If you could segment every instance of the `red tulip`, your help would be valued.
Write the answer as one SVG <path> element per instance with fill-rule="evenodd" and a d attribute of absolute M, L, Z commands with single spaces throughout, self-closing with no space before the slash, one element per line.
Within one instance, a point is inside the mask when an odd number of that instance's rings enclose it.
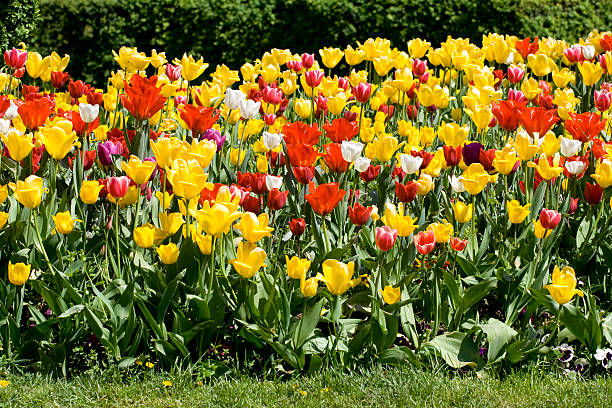
<path fill-rule="evenodd" d="M 526 102 L 520 102 L 516 100 L 506 100 L 492 105 L 492 113 L 497 120 L 501 128 L 509 132 L 513 132 L 517 129 L 521 110 L 526 107 Z"/>
<path fill-rule="evenodd" d="M 323 71 L 319 70 L 313 70 L 309 71 L 306 71 L 304 74 L 306 83 L 309 87 L 314 88 L 318 86 L 321 82 L 324 76 L 324 75 Z"/>
<path fill-rule="evenodd" d="M 212 128 L 219 118 L 219 113 L 213 116 L 214 111 L 214 107 L 199 107 L 189 104 L 180 109 L 180 116 L 185 122 L 192 132 L 194 137 L 196 137 L 206 132 L 207 130 Z"/>
<path fill-rule="evenodd" d="M 325 216 L 331 213 L 345 195 L 346 191 L 339 188 L 339 183 L 337 182 L 322 184 L 316 187 L 313 182 L 309 182 L 309 194 L 305 194 L 305 198 L 309 203 L 314 211 L 321 216 Z"/>
<path fill-rule="evenodd" d="M 180 65 L 175 65 L 168 63 L 165 68 L 165 73 L 169 80 L 173 82 L 178 80 L 181 76 L 181 72 L 182 68 Z"/>
<path fill-rule="evenodd" d="M 558 225 L 561 220 L 561 214 L 554 210 L 549 210 L 543 208 L 540 213 L 540 221 L 543 228 L 548 229 L 554 229 Z"/>
<path fill-rule="evenodd" d="M 376 244 L 381 251 L 386 252 L 390 250 L 396 242 L 397 238 L 397 230 L 392 228 L 388 226 L 384 226 L 382 227 L 377 227 L 375 231 L 375 236 Z"/>
<path fill-rule="evenodd" d="M 493 161 L 495 157 L 496 149 L 491 149 L 484 151 L 486 150 L 481 149 L 479 152 L 479 160 L 480 164 L 484 167 L 485 170 L 489 172 L 494 170 L 493 163 Z"/>
<path fill-rule="evenodd" d="M 14 48 L 10 50 L 5 50 L 4 55 L 4 60 L 6 65 L 15 70 L 22 68 L 25 64 L 27 59 L 27 55 L 28 55 L 27 51 Z"/>
<path fill-rule="evenodd" d="M 570 207 L 568 211 L 569 215 L 574 214 L 577 209 L 579 198 L 570 198 Z"/>
<path fill-rule="evenodd" d="M 515 48 L 520 53 L 522 57 L 526 60 L 529 54 L 535 54 L 539 48 L 538 39 L 537 35 L 531 43 L 530 40 L 530 36 L 524 39 L 515 43 Z"/>
<path fill-rule="evenodd" d="M 590 140 L 592 140 L 605 128 L 606 120 L 600 120 L 600 114 L 589 112 L 578 114 L 571 114 L 569 118 L 565 122 L 565 128 L 573 137 L 573 138 L 585 143 Z"/>
<path fill-rule="evenodd" d="M 598 111 L 602 112 L 607 111 L 610 107 L 612 103 L 612 94 L 610 91 L 603 89 L 599 91 L 594 91 L 594 100 L 595 106 Z"/>
<path fill-rule="evenodd" d="M 447 166 L 450 167 L 457 166 L 461 162 L 462 154 L 462 146 L 460 145 L 455 148 L 445 145 L 444 144 L 443 149 L 444 155 Z"/>
<path fill-rule="evenodd" d="M 5 95 L 0 95 L 0 118 L 2 118 L 6 111 L 10 106 L 11 104 L 11 100 Z"/>
<path fill-rule="evenodd" d="M 18 109 L 19 116 L 21 117 L 23 123 L 28 130 L 34 131 L 44 124 L 46 120 L 53 112 L 53 104 L 47 97 L 29 100 L 22 104 Z"/>
<path fill-rule="evenodd" d="M 242 208 L 246 211 L 251 212 L 257 214 L 261 213 L 261 199 L 258 197 L 252 195 L 248 195 L 244 200 L 242 204 Z"/>
<path fill-rule="evenodd" d="M 320 155 L 320 154 L 312 145 L 301 144 L 297 145 L 287 145 L 287 153 L 289 158 L 289 162 L 294 166 L 312 166 Z"/>
<path fill-rule="evenodd" d="M 407 203 L 412 202 L 415 198 L 417 194 L 418 187 L 418 183 L 413 180 L 408 182 L 404 185 L 397 181 L 395 182 L 396 188 L 395 190 L 396 196 L 400 202 Z"/>
<path fill-rule="evenodd" d="M 269 192 L 268 199 L 268 207 L 273 211 L 278 210 L 285 206 L 287 199 L 288 191 L 284 191 L 282 192 L 278 189 L 274 188 Z"/>
<path fill-rule="evenodd" d="M 306 224 L 305 225 L 305 221 L 302 217 L 298 219 L 291 219 L 289 223 L 289 228 L 293 235 L 298 237 L 302 235 L 304 233 Z"/>
<path fill-rule="evenodd" d="M 354 225 L 359 226 L 364 225 L 369 219 L 372 213 L 373 207 L 365 207 L 357 202 L 351 207 L 348 207 L 349 218 Z"/>
<path fill-rule="evenodd" d="M 69 74 L 64 72 L 57 72 L 55 71 L 51 73 L 51 83 L 53 87 L 57 90 L 63 88 L 66 83 L 70 78 Z"/>
<path fill-rule="evenodd" d="M 425 73 L 427 69 L 427 61 L 423 60 L 415 59 L 413 61 L 412 71 L 416 76 L 420 77 L 425 74 Z"/>
<path fill-rule="evenodd" d="M 466 246 L 468 241 L 467 240 L 463 240 L 457 237 L 453 237 L 450 241 L 451 248 L 456 251 L 462 251 Z"/>
<path fill-rule="evenodd" d="M 247 188 L 251 189 L 256 194 L 260 195 L 268 191 L 266 184 L 266 174 L 260 173 L 241 173 L 239 170 L 237 173 L 237 183 L 240 187 Z"/>
<path fill-rule="evenodd" d="M 435 245 L 435 234 L 433 230 L 429 230 L 431 231 L 419 232 L 417 235 L 413 236 L 413 241 L 418 251 L 421 255 L 425 255 L 429 253 L 434 249 Z"/>
<path fill-rule="evenodd" d="M 304 53 L 301 57 L 301 61 L 303 68 L 308 69 L 310 69 L 314 64 L 314 54 L 310 54 Z"/>
<path fill-rule="evenodd" d="M 327 137 L 335 143 L 340 143 L 343 141 L 349 141 L 355 137 L 359 133 L 359 129 L 356 122 L 351 122 L 344 118 L 337 118 L 332 121 L 331 125 L 329 122 L 323 125 Z"/>
<path fill-rule="evenodd" d="M 586 182 L 584 193 L 584 197 L 586 202 L 592 205 L 598 204 L 602 201 L 603 197 L 603 188 L 596 183 Z"/>
<path fill-rule="evenodd" d="M 520 82 L 523 78 L 525 73 L 524 69 L 521 68 L 517 66 L 512 67 L 512 66 L 508 68 L 508 79 L 512 84 L 516 84 Z"/>
<path fill-rule="evenodd" d="M 158 111 L 162 109 L 167 98 L 161 96 L 161 87 L 157 87 L 157 75 L 150 78 L 144 78 L 135 73 L 130 79 L 130 83 L 124 80 L 124 87 L 125 95 L 120 95 L 121 101 L 123 105 L 136 119 L 141 120 L 148 119 L 155 115 Z"/>
<path fill-rule="evenodd" d="M 354 89 L 354 94 L 357 101 L 361 103 L 364 103 L 368 101 L 370 97 L 371 93 L 371 84 L 367 83 L 361 83 L 356 87 Z"/>
<path fill-rule="evenodd" d="M 81 80 L 75 81 L 70 80 L 69 84 L 68 85 L 68 90 L 72 98 L 76 100 L 80 98 L 84 93 L 87 85 L 82 81 Z"/>
<path fill-rule="evenodd" d="M 528 107 L 530 108 L 525 108 L 520 111 L 519 121 L 532 138 L 535 132 L 542 137 L 549 131 L 554 124 L 558 122 L 560 118 L 557 115 L 555 109 L 547 109 L 540 107 Z"/>
<path fill-rule="evenodd" d="M 374 166 L 370 164 L 368 168 L 364 171 L 360 173 L 360 176 L 362 180 L 366 183 L 368 183 L 372 181 L 378 177 L 381 168 L 380 165 Z"/>
<path fill-rule="evenodd" d="M 315 166 L 294 166 L 293 169 L 293 173 L 297 181 L 302 184 L 307 184 L 314 178 Z"/>
<path fill-rule="evenodd" d="M 348 166 L 348 162 L 344 160 L 341 149 L 341 143 L 332 143 L 324 145 L 326 153 L 323 157 L 328 168 L 332 171 L 339 174 L 347 171 Z"/>
<path fill-rule="evenodd" d="M 309 125 L 299 121 L 292 123 L 288 123 L 283 126 L 282 132 L 284 136 L 284 141 L 287 146 L 292 145 L 299 145 L 301 144 L 313 146 L 319 143 L 319 139 L 322 133 L 319 129 L 317 124 Z"/>
<path fill-rule="evenodd" d="M 119 177 L 110 177 L 107 181 L 106 185 L 109 194 L 113 197 L 117 199 L 124 197 L 127 193 L 129 185 L 130 185 L 130 181 L 129 177 L 125 176 Z"/>

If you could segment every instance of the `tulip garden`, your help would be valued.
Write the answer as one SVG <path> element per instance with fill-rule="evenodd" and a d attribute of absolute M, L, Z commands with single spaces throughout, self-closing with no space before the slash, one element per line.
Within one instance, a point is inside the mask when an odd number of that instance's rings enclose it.
<path fill-rule="evenodd" d="M 184 54 L 181 59 L 125 47 L 112 51 L 117 65 L 101 90 L 70 76 L 70 56 L 42 55 L 23 46 L 6 50 L 0 76 L 0 341 L 2 364 L 66 376 L 95 364 L 114 365 L 130 370 L 148 365 L 169 369 L 177 365 L 204 364 L 213 374 L 239 368 L 254 372 L 313 373 L 327 367 L 350 370 L 369 363 L 426 367 L 439 362 L 459 370 L 510 369 L 532 361 L 547 361 L 576 376 L 603 373 L 612 370 L 612 120 L 612 34 L 594 31 L 576 45 L 551 38 L 521 38 L 491 34 L 483 36 L 481 48 L 468 39 L 450 37 L 437 48 L 418 38 L 396 48 L 380 37 L 340 48 L 326 48 L 302 54 L 276 48 L 235 70 Z"/>

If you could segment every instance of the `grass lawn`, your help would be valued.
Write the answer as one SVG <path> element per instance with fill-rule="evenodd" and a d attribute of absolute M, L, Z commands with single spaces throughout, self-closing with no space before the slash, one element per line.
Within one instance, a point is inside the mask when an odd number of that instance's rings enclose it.
<path fill-rule="evenodd" d="M 406 368 L 376 369 L 350 375 L 327 372 L 309 377 L 293 377 L 288 380 L 260 380 L 248 377 L 231 380 L 218 380 L 202 385 L 196 384 L 188 373 L 171 374 L 149 373 L 130 379 L 114 371 L 76 377 L 70 380 L 60 380 L 34 375 L 15 376 L 11 375 L 3 377 L 11 383 L 0 390 L 0 407 L 246 407 L 340 407 L 344 408 L 363 407 L 531 407 L 609 407 L 612 393 L 612 378 L 599 377 L 587 380 L 573 380 L 556 374 L 533 371 L 522 371 L 499 379 L 490 377 L 478 378 L 472 374 L 462 375 L 431 371 L 421 372 Z M 172 386 L 163 386 L 165 380 L 172 381 Z"/>

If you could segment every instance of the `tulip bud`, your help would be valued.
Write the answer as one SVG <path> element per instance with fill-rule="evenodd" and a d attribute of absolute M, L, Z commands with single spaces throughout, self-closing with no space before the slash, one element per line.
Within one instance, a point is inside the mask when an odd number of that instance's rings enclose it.
<path fill-rule="evenodd" d="M 517 66 L 510 66 L 508 69 L 508 80 L 513 84 L 519 83 L 523 78 L 525 73 L 524 69 L 521 68 Z"/>
<path fill-rule="evenodd" d="M 324 75 L 323 71 L 319 70 L 311 70 L 313 71 L 308 71 L 304 73 L 306 83 L 309 87 L 314 88 L 318 86 L 321 82 L 324 76 Z"/>
<path fill-rule="evenodd" d="M 304 53 L 301 57 L 301 61 L 304 69 L 310 69 L 314 64 L 314 54 L 310 54 Z"/>
<path fill-rule="evenodd" d="M 306 227 L 305 221 L 302 217 L 298 219 L 292 219 L 289 223 L 290 230 L 294 236 L 298 237 L 302 235 L 305 231 L 305 225 Z"/>
<path fill-rule="evenodd" d="M 558 225 L 561 220 L 561 214 L 554 210 L 549 210 L 542 208 L 540 215 L 540 222 L 543 228 L 548 229 L 554 229 Z"/>
<path fill-rule="evenodd" d="M 425 74 L 425 73 L 427 69 L 427 61 L 424 60 L 414 59 L 413 62 L 412 70 L 414 74 L 415 75 L 419 77 L 420 77 Z"/>
<path fill-rule="evenodd" d="M 367 102 L 369 100 L 371 93 L 371 84 L 369 83 L 360 83 L 354 90 L 354 95 L 358 102 L 363 103 Z"/>
<path fill-rule="evenodd" d="M 107 187 L 109 194 L 115 198 L 120 198 L 124 197 L 127 193 L 130 182 L 130 179 L 126 176 L 119 177 L 110 177 L 107 182 Z"/>
<path fill-rule="evenodd" d="M 612 94 L 607 90 L 603 89 L 599 91 L 594 91 L 594 100 L 595 106 L 599 112 L 603 112 L 609 109 L 611 105 L 612 101 Z"/>
<path fill-rule="evenodd" d="M 180 80 L 182 67 L 179 65 L 175 65 L 168 63 L 165 68 L 165 73 L 168 78 L 171 82 L 176 82 L 179 78 Z"/>
<path fill-rule="evenodd" d="M 378 247 L 381 251 L 386 252 L 390 250 L 396 242 L 397 238 L 397 230 L 385 225 L 385 226 L 376 228 L 375 237 L 376 243 Z"/>

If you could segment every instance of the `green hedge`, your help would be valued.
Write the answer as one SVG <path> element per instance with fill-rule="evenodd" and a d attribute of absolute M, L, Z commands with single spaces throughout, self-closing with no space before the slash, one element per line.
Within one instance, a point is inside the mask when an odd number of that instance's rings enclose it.
<path fill-rule="evenodd" d="M 379 36 L 389 38 L 395 46 L 405 48 L 406 41 L 415 37 L 425 38 L 437 45 L 450 34 L 456 37 L 468 37 L 478 42 L 485 32 L 509 33 L 521 36 L 548 35 L 573 41 L 587 34 L 592 27 L 607 31 L 612 25 L 611 0 L 590 0 L 578 2 L 567 0 L 378 0 L 225 0 L 40 0 L 41 22 L 32 39 L 35 48 L 44 53 L 56 50 L 73 56 L 68 71 L 77 77 L 100 84 L 111 69 L 116 69 L 111 53 L 122 45 L 134 45 L 145 52 L 155 48 L 173 58 L 187 52 L 203 56 L 211 65 L 223 63 L 236 68 L 245 61 L 261 56 L 263 52 L 273 47 L 290 49 L 295 52 L 315 51 L 324 46 L 345 46 L 370 37 Z"/>
<path fill-rule="evenodd" d="M 0 50 L 15 47 L 21 42 L 27 41 L 32 30 L 34 30 L 39 14 L 38 2 L 35 0 L 2 0 L 0 3 Z"/>

